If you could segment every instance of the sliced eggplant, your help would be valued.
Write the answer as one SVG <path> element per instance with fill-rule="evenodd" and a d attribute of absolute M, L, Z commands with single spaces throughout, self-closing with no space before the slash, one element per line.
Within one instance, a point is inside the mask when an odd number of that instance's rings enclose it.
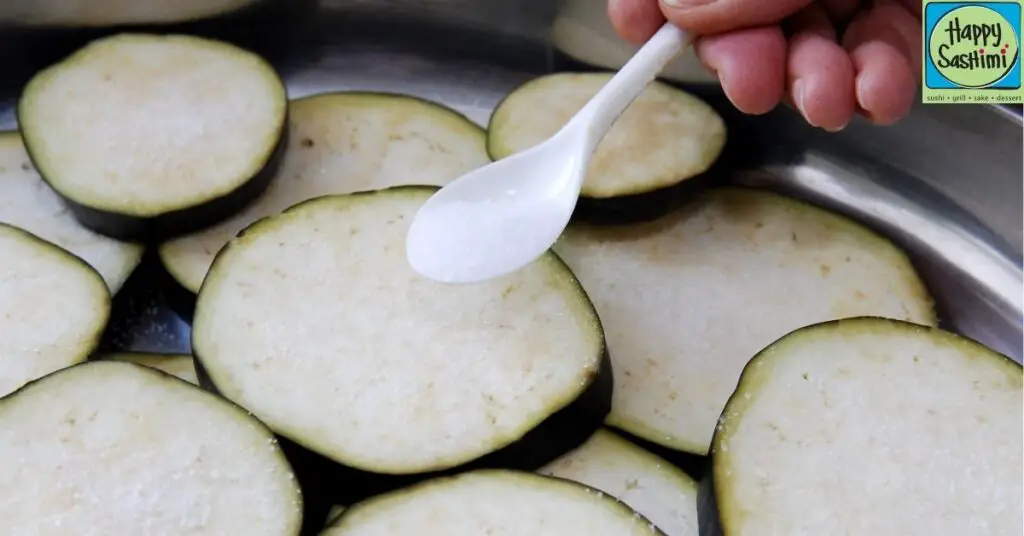
<path fill-rule="evenodd" d="M 536 469 L 578 445 L 596 429 L 610 408 L 611 376 L 600 322 L 586 295 L 564 264 L 550 252 L 511 276 L 473 285 L 453 286 L 433 282 L 414 273 L 405 256 L 405 236 L 414 214 L 437 187 L 409 186 L 352 194 L 320 197 L 253 224 L 220 251 L 198 295 L 191 341 L 198 362 L 218 392 L 249 410 L 279 434 L 338 463 L 367 472 L 394 475 L 420 474 L 451 469 L 468 463 Z"/>
<path fill-rule="evenodd" d="M 10 534 L 195 535 L 297 536 L 302 520 L 302 497 L 292 472 L 269 430 L 239 407 L 154 369 L 126 363 L 94 361 L 53 373 L 0 400 L 0 490 L 4 532 Z"/>
<path fill-rule="evenodd" d="M 345 511 L 348 507 L 341 505 L 335 505 L 330 508 L 327 517 L 327 521 L 326 525 L 330 525 L 337 521 Z"/>
<path fill-rule="evenodd" d="M 713 441 L 711 475 L 701 486 L 701 535 L 750 536 L 782 534 L 870 534 L 880 536 L 955 536 L 966 535 L 1015 536 L 1024 533 L 1024 502 L 1022 430 L 1022 365 L 977 343 L 939 329 L 880 318 L 857 318 L 823 323 L 796 330 L 768 346 L 750 361 L 724 411 Z"/>
<path fill-rule="evenodd" d="M 41 178 L 32 165 L 24 148 L 19 132 L 0 132 L 0 223 L 5 223 L 21 228 L 63 248 L 83 259 L 100 273 L 113 293 L 118 291 L 141 260 L 143 253 L 142 244 L 117 241 L 98 234 L 83 227 L 73 218 L 60 198 Z"/>
<path fill-rule="evenodd" d="M 853 316 L 880 316 L 933 325 L 937 322 L 930 295 L 905 254 L 886 239 L 852 221 L 808 204 L 765 191 L 737 188 L 708 189 L 684 208 L 655 221 L 626 227 L 573 225 L 554 248 L 578 277 L 594 303 L 605 327 L 616 378 L 610 424 L 656 444 L 700 455 L 706 454 L 719 416 L 747 360 L 767 344 L 793 329 L 817 322 Z"/>
<path fill-rule="evenodd" d="M 450 536 L 478 536 L 486 534 L 548 536 L 665 536 L 640 515 L 612 497 L 597 490 L 566 480 L 522 472 L 502 470 L 481 470 L 452 477 L 434 479 L 415 486 L 370 499 L 347 509 L 337 521 L 323 532 L 321 536 L 364 536 L 374 535 L 409 536 L 431 534 Z"/>
<path fill-rule="evenodd" d="M 25 144 L 37 171 L 67 203 L 78 220 L 95 231 L 115 238 L 134 239 L 170 236 L 200 229 L 234 214 L 262 192 L 271 178 L 285 131 L 287 103 L 284 85 L 274 69 L 257 55 L 224 42 L 183 35 L 120 34 L 95 40 L 60 62 L 36 74 L 27 85 L 18 104 L 18 118 Z"/>
<path fill-rule="evenodd" d="M 0 21 L 23 25 L 46 26 L 93 27 L 134 24 L 166 24 L 205 19 L 235 13 L 267 0 L 177 0 L 173 2 L 160 0 L 7 0 L 0 7 Z"/>
<path fill-rule="evenodd" d="M 132 363 L 157 369 L 195 385 L 199 385 L 193 358 L 188 354 L 172 354 L 132 352 L 110 353 L 101 357 L 105 360 Z"/>
<path fill-rule="evenodd" d="M 539 473 L 578 482 L 612 495 L 648 519 L 668 536 L 693 536 L 697 535 L 698 519 L 696 506 L 698 486 L 689 476 L 666 461 L 610 431 L 598 430 L 586 443 L 541 469 Z"/>
<path fill-rule="evenodd" d="M 28 382 L 60 369 L 85 361 L 98 346 L 110 315 L 111 297 L 105 282 L 96 270 L 74 255 L 24 230 L 5 224 L 0 224 L 0 397 L 7 395 Z"/>
<path fill-rule="evenodd" d="M 441 185 L 489 162 L 484 130 L 456 112 L 441 105 L 403 95 L 356 92 L 340 92 L 316 95 L 292 101 L 289 113 L 289 144 L 282 165 L 267 191 L 257 201 L 235 216 L 213 227 L 163 243 L 159 250 L 161 260 L 167 270 L 182 287 L 193 294 L 197 292 L 217 252 L 242 229 L 260 218 L 275 214 L 301 201 L 326 194 L 342 194 L 409 184 Z"/>
<path fill-rule="evenodd" d="M 672 206 L 668 201 L 674 201 L 683 192 L 688 192 L 714 178 L 709 171 L 725 147 L 726 124 L 713 108 L 697 97 L 656 80 L 622 114 L 595 150 L 582 189 L 580 207 L 585 210 L 621 210 L 625 216 L 630 212 L 645 212 L 652 217 Z M 491 117 L 488 130 L 488 149 L 491 157 L 497 160 L 525 150 L 547 139 L 566 123 L 612 77 L 611 73 L 560 72 L 537 78 L 514 90 L 497 107 Z"/>

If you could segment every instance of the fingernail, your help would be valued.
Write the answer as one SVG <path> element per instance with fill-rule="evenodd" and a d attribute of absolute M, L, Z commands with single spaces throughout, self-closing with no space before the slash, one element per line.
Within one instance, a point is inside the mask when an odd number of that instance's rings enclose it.
<path fill-rule="evenodd" d="M 858 112 L 870 121 L 875 123 L 875 119 L 872 114 L 868 109 L 867 105 L 869 104 L 866 99 L 865 96 L 869 94 L 868 82 L 864 76 L 858 76 L 855 85 L 855 98 Z"/>
<path fill-rule="evenodd" d="M 864 106 L 864 96 L 868 93 L 867 89 L 867 81 L 864 76 L 858 74 L 855 84 L 855 98 L 859 106 Z"/>
<path fill-rule="evenodd" d="M 672 9 L 689 9 L 703 6 L 714 2 L 714 0 L 661 0 L 661 3 L 665 6 Z"/>
<path fill-rule="evenodd" d="M 805 84 L 803 81 L 798 79 L 792 84 L 792 93 L 794 105 L 795 105 L 801 114 L 810 125 L 816 127 L 818 126 L 811 121 L 806 111 L 804 102 Z"/>

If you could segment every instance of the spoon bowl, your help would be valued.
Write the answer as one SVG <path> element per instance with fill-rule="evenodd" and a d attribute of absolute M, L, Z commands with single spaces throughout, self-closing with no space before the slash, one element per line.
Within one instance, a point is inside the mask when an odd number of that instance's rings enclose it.
<path fill-rule="evenodd" d="M 586 159 L 578 157 L 586 141 L 575 131 L 563 130 L 546 142 L 468 173 L 440 190 L 421 207 L 409 230 L 406 246 L 408 259 L 414 270 L 431 279 L 447 283 L 472 283 L 505 275 L 522 267 L 544 254 L 558 238 L 568 223 L 575 207 L 586 170 Z"/>
<path fill-rule="evenodd" d="M 444 283 L 472 283 L 502 276 L 525 266 L 549 250 L 567 226 L 577 203 L 592 153 L 614 122 L 671 59 L 684 49 L 690 40 L 684 31 L 666 23 L 572 119 L 548 140 L 525 151 L 497 161 L 470 172 L 442 188 L 427 201 L 414 218 L 407 237 L 406 254 L 412 268 L 423 276 Z"/>

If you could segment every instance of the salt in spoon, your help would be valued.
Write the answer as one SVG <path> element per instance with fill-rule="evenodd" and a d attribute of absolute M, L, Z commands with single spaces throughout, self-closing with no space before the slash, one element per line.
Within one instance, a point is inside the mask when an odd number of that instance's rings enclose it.
<path fill-rule="evenodd" d="M 614 122 L 666 65 L 689 44 L 686 32 L 667 22 L 645 44 L 598 92 L 591 100 L 548 140 L 529 149 L 474 170 L 446 185 L 429 198 L 415 216 L 407 235 L 406 255 L 413 269 L 425 277 L 444 283 L 475 283 L 508 274 L 530 263 L 549 250 L 567 226 L 577 202 L 592 153 Z"/>

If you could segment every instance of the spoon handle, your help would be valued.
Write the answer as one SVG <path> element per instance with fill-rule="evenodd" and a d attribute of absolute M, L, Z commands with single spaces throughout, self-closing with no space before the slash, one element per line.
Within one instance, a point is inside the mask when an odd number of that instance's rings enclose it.
<path fill-rule="evenodd" d="M 593 151 L 615 121 L 628 106 L 662 70 L 664 66 L 683 50 L 689 43 L 690 39 L 687 33 L 670 23 L 665 23 L 570 121 L 567 127 L 574 124 L 582 123 L 587 125 L 586 148 L 588 155 Z"/>

